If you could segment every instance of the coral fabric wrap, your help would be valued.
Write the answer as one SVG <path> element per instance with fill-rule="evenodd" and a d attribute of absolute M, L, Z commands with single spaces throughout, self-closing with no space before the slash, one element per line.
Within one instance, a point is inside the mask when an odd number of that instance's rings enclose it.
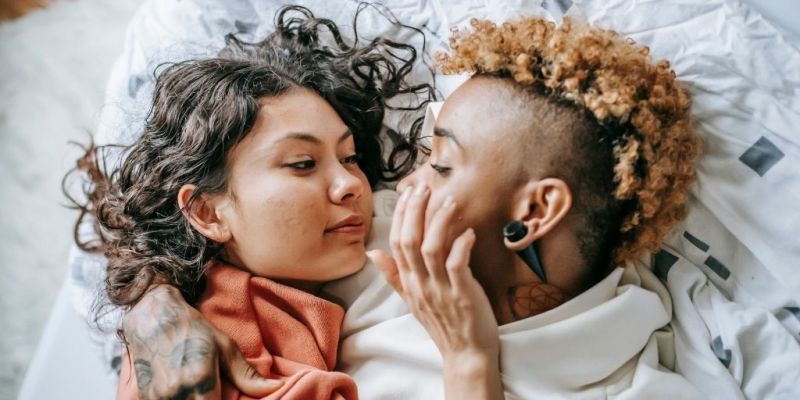
<path fill-rule="evenodd" d="M 338 305 L 310 294 L 226 265 L 217 264 L 209 268 L 207 289 L 196 308 L 216 327 L 235 341 L 245 357 L 262 376 L 281 379 L 284 383 L 281 389 L 263 399 L 358 399 L 355 382 L 346 374 L 333 371 L 336 361 L 341 323 L 345 311 Z M 130 363 L 124 362 L 117 399 L 137 398 L 135 377 L 130 376 Z M 253 399 L 240 393 L 237 388 L 223 377 L 222 388 L 222 399 Z"/>

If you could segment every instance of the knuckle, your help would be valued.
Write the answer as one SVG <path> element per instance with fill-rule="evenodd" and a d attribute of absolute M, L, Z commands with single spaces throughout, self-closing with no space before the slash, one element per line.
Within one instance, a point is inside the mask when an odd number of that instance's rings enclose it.
<path fill-rule="evenodd" d="M 226 336 L 222 336 L 217 345 L 218 349 L 214 349 L 218 351 L 226 360 L 230 360 L 233 355 L 234 357 L 237 348 L 233 340 Z"/>
<path fill-rule="evenodd" d="M 430 304 L 434 302 L 435 298 L 434 294 L 432 292 L 428 291 L 423 291 L 421 294 L 421 298 L 425 304 Z"/>
<path fill-rule="evenodd" d="M 391 238 L 390 241 L 390 247 L 396 252 L 401 249 L 402 249 L 402 243 L 400 239 L 398 238 Z"/>
<path fill-rule="evenodd" d="M 461 310 L 465 312 L 471 311 L 474 307 L 474 305 L 472 301 L 468 299 L 462 298 L 458 298 L 455 303 L 456 307 Z"/>
<path fill-rule="evenodd" d="M 410 236 L 402 239 L 401 240 L 401 248 L 406 251 L 408 252 L 413 251 L 418 248 L 417 242 L 415 238 Z"/>
<path fill-rule="evenodd" d="M 413 308 L 415 310 L 416 314 L 422 314 L 426 313 L 427 309 L 427 306 L 423 303 L 418 301 L 414 303 Z"/>
<path fill-rule="evenodd" d="M 436 245 L 426 241 L 420 246 L 420 251 L 423 256 L 427 258 L 434 259 L 438 258 L 441 254 L 440 248 Z"/>
<path fill-rule="evenodd" d="M 464 263 L 463 263 L 459 260 L 449 260 L 445 263 L 445 267 L 448 271 L 455 272 L 462 272 L 465 267 Z"/>

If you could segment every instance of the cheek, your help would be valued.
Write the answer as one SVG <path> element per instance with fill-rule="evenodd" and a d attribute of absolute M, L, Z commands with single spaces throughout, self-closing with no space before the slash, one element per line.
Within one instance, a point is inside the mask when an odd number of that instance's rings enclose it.
<path fill-rule="evenodd" d="M 241 229 L 240 236 L 237 240 L 242 243 L 256 243 L 260 246 L 271 246 L 275 243 L 282 243 L 283 246 L 306 242 L 302 239 L 321 235 L 326 220 L 323 213 L 325 209 L 324 196 L 311 188 L 306 188 L 301 185 L 286 185 L 282 187 L 265 188 L 257 193 L 251 193 L 247 196 L 241 196 L 239 204 Z"/>
<path fill-rule="evenodd" d="M 466 174 L 454 175 L 448 179 L 443 179 L 437 184 L 434 180 L 427 219 L 432 217 L 434 211 L 441 207 L 448 195 L 452 196 L 458 207 L 456 220 L 452 224 L 453 233 L 459 233 L 469 228 L 474 228 L 479 238 L 484 238 L 490 235 L 502 235 L 502 226 L 509 221 L 504 221 L 508 206 L 503 200 L 508 198 L 506 191 L 491 179 L 482 179 L 483 175 Z"/>
<path fill-rule="evenodd" d="M 464 180 L 454 179 L 445 179 L 437 177 L 427 182 L 430 188 L 431 193 L 426 214 L 426 225 L 430 224 L 432 219 L 445 202 L 448 196 L 452 196 L 457 208 L 455 217 L 450 225 L 452 233 L 457 234 L 474 225 L 473 210 L 473 201 L 474 191 L 470 190 L 470 183 Z"/>

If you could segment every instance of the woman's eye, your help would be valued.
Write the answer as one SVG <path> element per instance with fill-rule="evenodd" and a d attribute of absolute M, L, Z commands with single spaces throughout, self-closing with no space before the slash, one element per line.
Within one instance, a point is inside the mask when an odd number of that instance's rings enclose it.
<path fill-rule="evenodd" d="M 313 160 L 304 160 L 302 161 L 286 164 L 288 167 L 299 170 L 303 170 L 303 171 L 312 169 L 316 166 L 316 162 Z"/>
<path fill-rule="evenodd" d="M 447 176 L 451 170 L 452 168 L 433 163 L 430 163 L 431 168 L 433 168 L 439 175 L 443 176 Z"/>
<path fill-rule="evenodd" d="M 360 161 L 362 157 L 361 154 L 357 153 L 355 154 L 354 154 L 344 158 L 341 162 L 345 164 L 356 164 Z"/>

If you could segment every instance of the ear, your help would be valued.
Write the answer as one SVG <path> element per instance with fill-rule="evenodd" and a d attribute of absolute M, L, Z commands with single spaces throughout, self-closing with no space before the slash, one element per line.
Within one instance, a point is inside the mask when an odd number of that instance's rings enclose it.
<path fill-rule="evenodd" d="M 506 247 L 514 251 L 521 251 L 553 230 L 567 215 L 571 209 L 573 198 L 568 185 L 563 180 L 556 178 L 545 178 L 545 179 L 528 181 L 520 190 L 513 209 L 513 218 L 522 222 L 527 229 L 526 235 L 521 239 L 515 242 L 511 242 L 506 237 L 505 242 Z"/>
<path fill-rule="evenodd" d="M 226 223 L 219 215 L 217 204 L 218 200 L 207 194 L 202 193 L 198 196 L 189 205 L 189 200 L 197 191 L 196 185 L 186 184 L 179 189 L 177 202 L 182 212 L 192 226 L 201 234 L 209 239 L 219 243 L 224 243 L 232 239 L 232 235 Z"/>

